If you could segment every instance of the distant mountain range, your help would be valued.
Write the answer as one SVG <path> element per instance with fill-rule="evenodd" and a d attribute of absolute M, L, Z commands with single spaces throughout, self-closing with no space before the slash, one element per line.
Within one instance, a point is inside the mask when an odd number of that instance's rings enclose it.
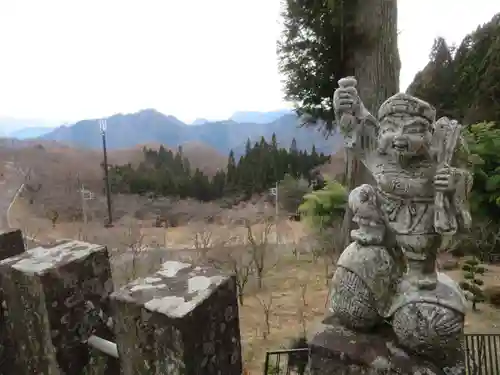
<path fill-rule="evenodd" d="M 282 110 L 270 112 L 237 112 L 227 121 L 209 121 L 201 118 L 189 125 L 184 123 L 173 116 L 165 115 L 153 109 L 147 109 L 131 114 L 117 114 L 107 118 L 107 144 L 110 149 L 123 149 L 133 147 L 139 144 L 160 143 L 172 148 L 190 142 L 197 142 L 205 144 L 225 155 L 232 149 L 237 156 L 243 155 L 247 138 L 256 143 L 263 135 L 268 142 L 275 132 L 280 147 L 289 148 L 294 138 L 299 149 L 310 150 L 314 144 L 318 151 L 330 154 L 336 152 L 342 144 L 342 137 L 338 134 L 333 135 L 327 141 L 317 129 L 300 127 L 299 119 L 291 110 Z M 100 148 L 102 144 L 99 127 L 97 120 L 84 120 L 71 125 L 65 125 L 52 129 L 32 127 L 14 131 L 8 136 L 19 139 L 36 138 L 54 141 L 84 148 Z"/>
<path fill-rule="evenodd" d="M 107 144 L 110 149 L 130 148 L 138 144 L 160 143 L 173 147 L 194 141 L 203 143 L 226 155 L 232 150 L 238 155 L 244 154 L 246 140 L 257 141 L 263 136 L 269 142 L 274 132 L 281 147 L 288 148 L 295 137 L 298 149 L 310 150 L 314 144 L 318 150 L 329 154 L 337 151 L 342 141 L 340 135 L 335 135 L 325 140 L 322 134 L 314 129 L 299 127 L 299 121 L 296 115 L 290 111 L 265 113 L 249 112 L 239 112 L 232 117 L 241 121 L 230 120 L 211 122 L 206 122 L 200 125 L 187 125 L 172 116 L 165 115 L 153 109 L 148 109 L 130 114 L 118 114 L 107 118 Z M 84 120 L 70 126 L 61 126 L 39 138 L 46 140 L 52 140 L 81 147 L 92 148 L 101 148 L 101 140 L 98 122 L 94 120 Z"/>
<path fill-rule="evenodd" d="M 190 124 L 191 125 L 202 125 L 211 121 L 208 120 L 203 118 L 199 118 L 197 119 Z"/>
<path fill-rule="evenodd" d="M 28 128 L 23 128 L 6 134 L 8 137 L 17 139 L 21 140 L 37 138 L 46 134 L 54 130 L 54 128 L 52 127 L 26 127 Z"/>
<path fill-rule="evenodd" d="M 0 117 L 0 137 L 8 137 L 20 139 L 35 138 L 51 131 L 57 126 L 63 122 L 55 121 L 49 121 L 38 119 L 24 119 L 8 117 Z"/>
<path fill-rule="evenodd" d="M 277 120 L 283 116 L 293 114 L 292 110 L 284 109 L 270 112 L 256 112 L 246 111 L 236 112 L 231 116 L 229 120 L 239 123 L 248 123 L 265 124 L 270 123 Z"/>

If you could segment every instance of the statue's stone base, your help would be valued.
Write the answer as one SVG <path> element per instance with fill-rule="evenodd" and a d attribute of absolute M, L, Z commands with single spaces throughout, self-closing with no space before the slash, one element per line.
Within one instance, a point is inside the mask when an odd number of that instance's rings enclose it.
<path fill-rule="evenodd" d="M 361 333 L 352 331 L 343 327 L 332 318 L 326 318 L 316 329 L 309 341 L 311 354 L 309 362 L 311 375 L 334 375 L 338 374 L 347 375 L 390 374 L 411 375 L 415 374 L 428 375 L 465 375 L 464 357 L 457 356 L 453 366 L 440 364 L 435 364 L 424 358 L 408 353 L 397 346 L 396 339 L 389 326 L 384 327 L 373 333 Z"/>

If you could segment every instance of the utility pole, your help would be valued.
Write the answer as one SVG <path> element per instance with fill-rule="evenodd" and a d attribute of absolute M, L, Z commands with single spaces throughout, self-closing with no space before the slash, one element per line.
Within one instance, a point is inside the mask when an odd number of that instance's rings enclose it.
<path fill-rule="evenodd" d="M 89 190 L 85 189 L 85 187 L 83 183 L 82 183 L 80 179 L 79 174 L 77 174 L 77 185 L 79 186 L 79 190 L 78 191 L 80 195 L 81 201 L 82 217 L 84 224 L 88 224 L 88 214 L 89 210 L 88 209 L 88 205 L 87 201 L 92 200 L 95 198 L 93 192 Z"/>
<path fill-rule="evenodd" d="M 276 191 L 275 198 L 275 202 L 276 218 L 276 222 L 278 222 L 279 214 L 279 196 L 278 181 L 276 181 L 275 189 Z"/>
<path fill-rule="evenodd" d="M 275 208 L 276 222 L 278 221 L 279 211 L 279 187 L 278 182 L 276 182 L 275 187 L 271 188 L 270 190 L 271 196 L 272 194 L 275 198 Z"/>
<path fill-rule="evenodd" d="M 107 123 L 106 119 L 100 119 L 99 122 L 100 130 L 102 138 L 103 152 L 103 157 L 105 186 L 107 203 L 108 215 L 108 221 L 104 226 L 108 228 L 113 226 L 112 221 L 111 197 L 110 188 L 108 168 L 107 154 L 106 141 L 106 133 Z"/>
<path fill-rule="evenodd" d="M 280 243 L 279 228 L 279 184 L 276 180 L 275 187 L 271 188 L 270 190 L 271 196 L 272 194 L 275 198 L 275 226 L 276 244 Z"/>
<path fill-rule="evenodd" d="M 83 221 L 85 225 L 88 223 L 88 219 L 87 212 L 85 194 L 85 190 L 83 185 L 81 185 L 80 192 L 81 196 L 81 200 L 82 210 Z"/>
<path fill-rule="evenodd" d="M 82 214 L 84 223 L 87 224 L 88 222 L 88 205 L 87 201 L 92 200 L 95 198 L 93 192 L 89 190 L 85 189 L 84 185 L 82 183 L 81 185 L 80 192 L 81 196 L 82 210 Z"/>
<path fill-rule="evenodd" d="M 77 185 L 79 188 L 78 193 L 79 191 L 81 201 L 82 217 L 84 224 L 87 224 L 88 221 L 87 214 L 86 206 L 85 195 L 84 185 L 81 183 L 79 173 L 77 173 L 77 178 L 76 176 L 77 181 Z"/>

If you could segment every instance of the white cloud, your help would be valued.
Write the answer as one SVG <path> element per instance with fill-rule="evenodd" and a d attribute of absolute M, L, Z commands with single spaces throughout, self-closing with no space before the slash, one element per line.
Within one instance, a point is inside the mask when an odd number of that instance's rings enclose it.
<path fill-rule="evenodd" d="M 0 66 L 0 113 L 4 115 L 72 120 L 109 115 L 118 112 L 131 112 L 144 108 L 154 108 L 187 121 L 200 117 L 214 119 L 227 117 L 236 110 L 270 110 L 283 107 L 280 78 L 277 71 L 276 44 L 281 28 L 279 22 L 280 0 L 141 0 L 0 0 L 0 48 L 2 55 Z M 403 67 L 401 78 L 402 89 L 406 87 L 415 73 L 425 65 L 434 38 L 440 34 L 455 43 L 480 23 L 487 22 L 500 7 L 494 0 L 476 0 L 472 6 L 469 0 L 399 0 L 400 49 Z"/>

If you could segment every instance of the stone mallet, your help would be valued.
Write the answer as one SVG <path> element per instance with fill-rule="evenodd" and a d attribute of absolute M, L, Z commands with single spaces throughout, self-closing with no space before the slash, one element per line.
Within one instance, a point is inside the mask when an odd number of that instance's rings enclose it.
<path fill-rule="evenodd" d="M 353 110 L 342 113 L 340 120 L 340 128 L 344 136 L 344 143 L 347 148 L 353 148 L 356 144 L 357 138 L 356 129 L 357 122 Z M 346 89 L 353 88 L 354 90 L 358 82 L 353 76 L 343 78 L 338 81 L 339 88 Z"/>

